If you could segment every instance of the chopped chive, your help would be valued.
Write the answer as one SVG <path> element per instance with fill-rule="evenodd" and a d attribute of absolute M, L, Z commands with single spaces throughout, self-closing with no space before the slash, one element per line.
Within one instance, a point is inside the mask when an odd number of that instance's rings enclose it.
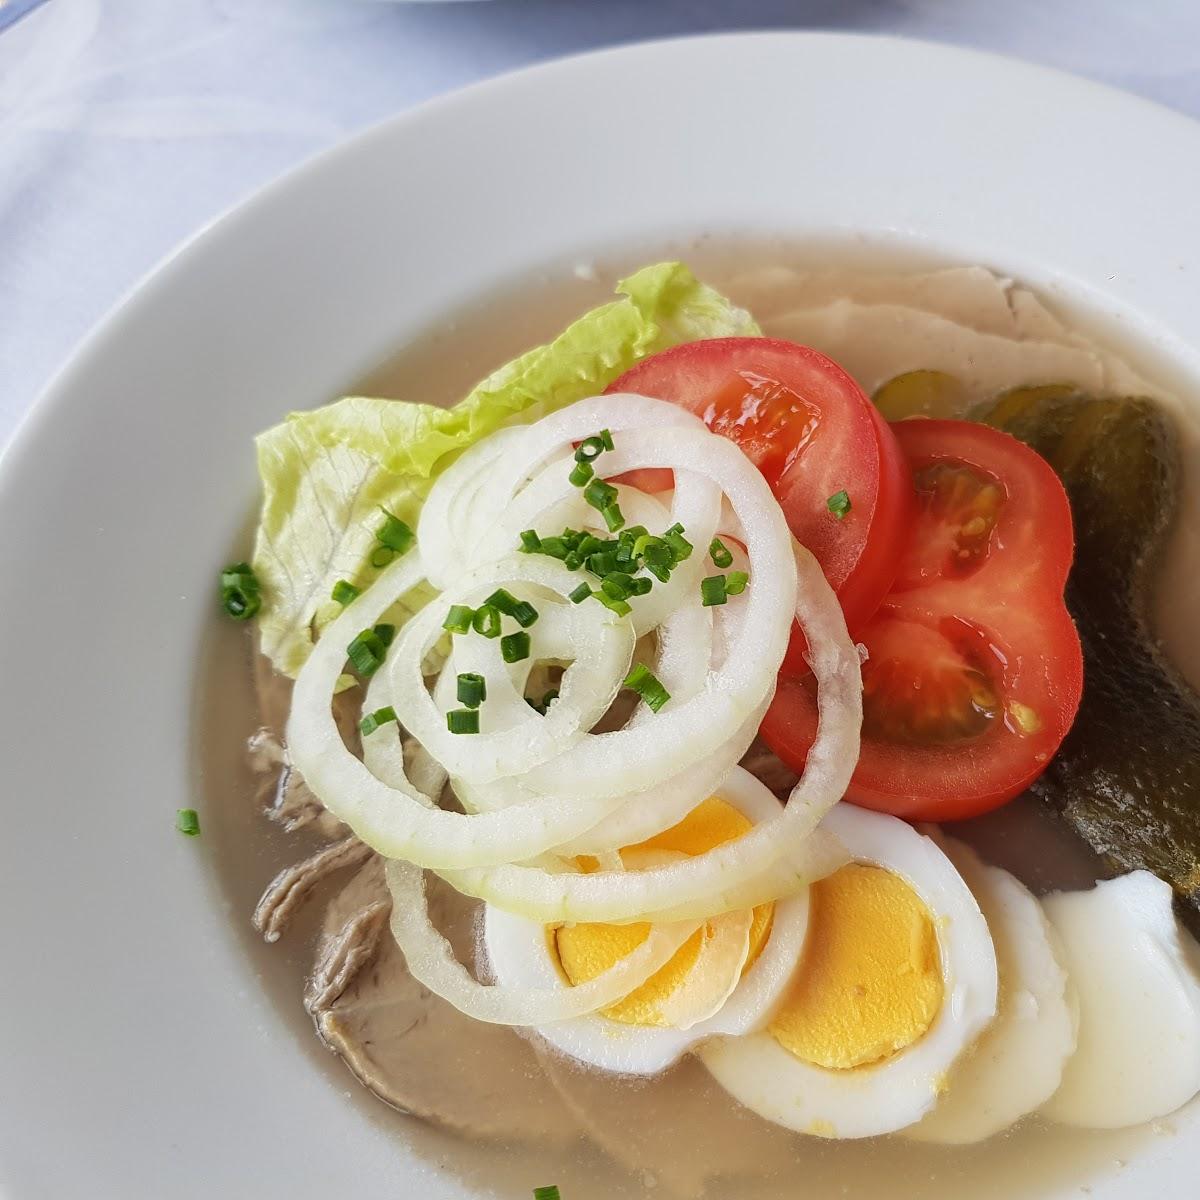
<path fill-rule="evenodd" d="M 468 606 L 462 605 L 452 605 L 449 610 L 443 622 L 443 628 L 454 634 L 466 634 L 471 630 L 474 614 L 474 610 Z"/>
<path fill-rule="evenodd" d="M 592 463 L 607 448 L 601 436 L 594 435 L 584 439 L 576 449 L 574 457 L 577 463 Z"/>
<path fill-rule="evenodd" d="M 405 554 L 411 547 L 416 538 L 412 529 L 404 522 L 386 509 L 381 507 L 385 520 L 376 532 L 376 537 L 379 542 L 399 555 Z"/>
<path fill-rule="evenodd" d="M 647 532 L 643 532 L 640 536 L 637 537 L 633 545 L 633 554 L 635 558 L 643 556 L 647 549 L 652 546 L 656 546 L 665 545 L 662 539 Z"/>
<path fill-rule="evenodd" d="M 549 689 L 543 696 L 541 703 L 541 709 L 544 714 L 552 702 L 558 698 L 560 693 L 558 689 Z"/>
<path fill-rule="evenodd" d="M 459 703 L 469 709 L 476 709 L 486 698 L 486 681 L 481 675 L 474 673 L 458 673 L 456 681 L 456 693 Z"/>
<path fill-rule="evenodd" d="M 701 597 L 703 606 L 725 605 L 727 598 L 726 577 L 721 575 L 704 578 L 701 582 Z"/>
<path fill-rule="evenodd" d="M 569 598 L 572 603 L 578 604 L 590 597 L 593 594 L 589 584 L 583 583 L 569 593 Z"/>
<path fill-rule="evenodd" d="M 676 562 L 686 560 L 693 553 L 693 545 L 683 536 L 682 527 L 675 525 L 664 534 L 664 540 L 674 556 Z"/>
<path fill-rule="evenodd" d="M 237 620 L 246 620 L 254 616 L 261 608 L 261 595 L 259 582 L 248 563 L 243 562 L 229 565 L 222 570 L 220 577 L 220 592 L 222 605 L 227 615 Z"/>
<path fill-rule="evenodd" d="M 390 624 L 378 624 L 374 626 L 373 632 L 381 641 L 385 648 L 390 646 L 394 638 L 396 630 L 394 625 Z"/>
<path fill-rule="evenodd" d="M 653 712 L 658 712 L 670 698 L 670 694 L 648 668 L 643 664 L 636 664 L 624 680 L 623 686 L 636 692 Z"/>
<path fill-rule="evenodd" d="M 538 618 L 538 613 L 535 607 L 527 601 L 519 600 L 504 588 L 499 588 L 485 602 L 485 606 L 491 606 L 501 613 L 513 617 L 523 628 L 527 628 L 536 622 Z"/>
<path fill-rule="evenodd" d="M 605 577 L 600 584 L 605 595 L 617 600 L 625 600 L 635 593 L 630 585 L 633 581 L 631 576 L 622 572 L 613 572 Z"/>
<path fill-rule="evenodd" d="M 196 810 L 187 808 L 177 810 L 176 825 L 178 832 L 190 837 L 194 837 L 200 834 L 199 816 Z"/>
<path fill-rule="evenodd" d="M 522 661 L 530 657 L 531 643 L 530 635 L 526 632 L 518 631 L 501 638 L 500 642 L 501 656 L 506 663 L 513 663 Z"/>
<path fill-rule="evenodd" d="M 574 465 L 569 475 L 569 482 L 573 485 L 581 488 L 587 485 L 592 479 L 594 475 L 594 469 L 589 461 L 579 461 Z"/>
<path fill-rule="evenodd" d="M 517 602 L 516 597 L 504 588 L 497 588 L 484 602 L 485 606 L 490 605 L 503 614 L 510 615 Z"/>
<path fill-rule="evenodd" d="M 535 530 L 531 529 L 527 529 L 520 533 L 521 547 L 522 551 L 528 553 L 538 553 L 541 549 L 541 539 Z"/>
<path fill-rule="evenodd" d="M 661 582 L 667 582 L 675 564 L 675 560 L 670 547 L 663 543 L 647 545 L 643 557 L 645 568 Z"/>
<path fill-rule="evenodd" d="M 377 730 L 381 725 L 398 720 L 393 706 L 385 706 L 363 717 L 359 723 L 360 733 L 364 736 L 368 736 Z"/>
<path fill-rule="evenodd" d="M 590 556 L 605 549 L 605 543 L 593 535 L 585 534 L 576 545 L 575 552 L 581 561 L 585 561 Z"/>
<path fill-rule="evenodd" d="M 748 576 L 746 572 L 740 571 L 729 572 L 729 574 L 726 578 L 725 589 L 728 595 L 738 595 L 743 592 L 748 584 Z"/>
<path fill-rule="evenodd" d="M 568 570 L 575 571 L 579 569 L 582 565 L 583 561 L 578 552 L 573 550 L 569 552 L 563 561 Z"/>
<path fill-rule="evenodd" d="M 561 560 L 566 558 L 571 549 L 563 537 L 552 536 L 542 539 L 540 553 Z"/>
<path fill-rule="evenodd" d="M 599 511 L 603 511 L 617 500 L 618 494 L 617 488 L 601 479 L 593 479 L 584 490 L 584 499 L 592 507 Z"/>
<path fill-rule="evenodd" d="M 589 571 L 598 576 L 603 577 L 618 569 L 620 565 L 615 551 L 606 550 L 594 554 L 589 557 L 586 564 Z"/>
<path fill-rule="evenodd" d="M 733 555 L 719 538 L 714 538 L 710 544 L 709 553 L 714 565 L 722 569 L 727 568 L 732 565 Z"/>
<path fill-rule="evenodd" d="M 361 590 L 354 585 L 345 580 L 338 580 L 333 587 L 331 594 L 332 600 L 344 606 L 348 605 L 361 594 Z"/>
<path fill-rule="evenodd" d="M 598 436 L 605 450 L 610 451 L 614 450 L 614 445 L 611 433 L 607 428 L 601 430 Z"/>
<path fill-rule="evenodd" d="M 495 606 L 486 603 L 474 612 L 472 620 L 472 629 L 486 638 L 492 639 L 500 636 L 501 626 L 501 613 Z"/>
<path fill-rule="evenodd" d="M 558 1185 L 539 1186 L 533 1189 L 533 1200 L 562 1200 Z"/>
<path fill-rule="evenodd" d="M 828 511 L 841 521 L 851 510 L 851 501 L 848 493 L 844 488 L 828 498 L 826 503 Z"/>
<path fill-rule="evenodd" d="M 511 615 L 523 629 L 533 625 L 538 619 L 538 611 L 532 604 L 526 601 L 518 601 Z"/>
<path fill-rule="evenodd" d="M 631 579 L 630 584 L 631 594 L 635 596 L 645 595 L 651 591 L 653 585 L 650 579 L 644 576 L 639 576 Z"/>
<path fill-rule="evenodd" d="M 609 531 L 614 532 L 620 530 L 625 523 L 625 518 L 618 504 L 614 503 L 603 508 L 602 513 Z"/>
<path fill-rule="evenodd" d="M 377 569 L 381 569 L 389 565 L 396 558 L 397 553 L 393 548 L 386 546 L 378 546 L 373 550 L 369 560 L 371 566 Z"/>
<path fill-rule="evenodd" d="M 615 598 L 608 595 L 601 590 L 593 593 L 596 599 L 607 608 L 619 616 L 628 616 L 632 610 L 630 605 L 624 600 Z"/>
<path fill-rule="evenodd" d="M 220 577 L 220 584 L 222 588 L 238 587 L 258 591 L 259 583 L 252 569 L 248 563 L 242 562 L 227 566 L 222 571 Z"/>
<path fill-rule="evenodd" d="M 457 709 L 448 711 L 446 715 L 447 727 L 451 734 L 478 734 L 480 727 L 480 715 L 478 709 Z"/>
<path fill-rule="evenodd" d="M 355 669 L 362 676 L 369 677 L 382 665 L 395 627 L 379 625 L 373 629 L 363 630 L 347 645 L 347 657 Z M 380 630 L 388 630 L 386 635 L 381 634 Z"/>

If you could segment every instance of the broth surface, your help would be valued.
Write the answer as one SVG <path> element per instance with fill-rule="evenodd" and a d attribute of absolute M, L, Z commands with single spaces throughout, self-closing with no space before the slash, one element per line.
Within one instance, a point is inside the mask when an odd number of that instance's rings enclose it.
<path fill-rule="evenodd" d="M 970 1196 L 974 1200 L 1080 1194 L 1089 1180 L 1121 1168 L 1150 1140 L 1172 1134 L 1171 1122 L 1120 1132 L 1077 1131 L 1029 1120 L 982 1145 L 962 1149 L 910 1144 L 897 1135 L 863 1142 L 825 1142 L 788 1133 L 738 1108 L 692 1059 L 655 1080 L 630 1082 L 583 1071 L 560 1059 L 545 1065 L 573 1113 L 583 1113 L 596 1132 L 559 1148 L 548 1145 L 506 1145 L 456 1136 L 387 1108 L 368 1093 L 316 1039 L 301 1000 L 324 907 L 342 879 L 317 896 L 279 944 L 265 945 L 250 926 L 250 913 L 272 875 L 322 844 L 310 834 L 286 834 L 262 816 L 262 783 L 246 764 L 245 740 L 262 725 L 279 727 L 279 715 L 261 711 L 252 686 L 253 652 L 242 630 L 226 625 L 212 630 L 202 652 L 196 761 L 205 827 L 234 923 L 258 976 L 299 1041 L 298 1052 L 314 1055 L 351 1103 L 421 1157 L 433 1177 L 449 1171 L 486 1195 L 526 1199 L 535 1185 L 558 1183 L 565 1200 L 592 1200 L 695 1193 L 697 1178 L 711 1166 L 716 1179 L 703 1194 L 711 1200 L 776 1200 L 796 1196 L 906 1199 Z M 745 304 L 737 282 L 755 267 L 790 266 L 875 273 L 945 266 L 907 250 L 865 241 L 812 244 L 699 239 L 689 244 L 587 259 L 533 275 L 433 324 L 425 335 L 349 386 L 346 391 L 450 405 L 497 365 L 558 332 L 570 319 L 611 296 L 614 282 L 634 266 L 665 257 L 683 257 L 699 276 Z M 954 826 L 953 833 L 976 846 L 986 861 L 1007 868 L 1038 893 L 1058 887 L 1085 887 L 1097 877 L 1097 860 L 1088 847 L 1032 800 L 1022 799 L 986 817 Z M 770 1168 L 763 1178 L 718 1174 L 721 1164 L 746 1160 L 748 1146 Z M 1168 571 L 1163 588 L 1178 597 L 1180 571 Z M 487 1069 L 475 1061 L 462 1061 L 462 1072 Z"/>

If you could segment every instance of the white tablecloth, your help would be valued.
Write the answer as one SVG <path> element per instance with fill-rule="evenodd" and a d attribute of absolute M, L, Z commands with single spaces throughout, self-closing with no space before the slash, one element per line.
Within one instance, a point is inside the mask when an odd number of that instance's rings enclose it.
<path fill-rule="evenodd" d="M 360 0 L 51 0 L 0 33 L 0 445 L 87 329 L 173 246 L 265 182 L 324 147 L 377 120 L 459 85 L 547 57 L 643 38 L 736 28 L 832 28 L 904 34 L 996 50 L 1072 70 L 1200 116 L 1200 0 L 481 0 L 475 3 L 373 3 Z"/>

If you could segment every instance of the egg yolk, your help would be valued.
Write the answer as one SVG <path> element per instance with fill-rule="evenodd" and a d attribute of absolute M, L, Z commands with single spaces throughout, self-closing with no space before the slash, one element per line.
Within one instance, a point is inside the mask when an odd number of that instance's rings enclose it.
<path fill-rule="evenodd" d="M 880 1062 L 917 1041 L 930 1028 L 944 1000 L 938 936 L 928 908 L 900 876 L 879 867 L 852 863 L 811 887 L 809 928 L 800 970 L 787 999 L 769 1028 L 777 1042 L 796 1057 L 824 1068 L 845 1070 Z"/>
<path fill-rule="evenodd" d="M 566 981 L 574 986 L 591 980 L 637 948 L 649 934 L 650 924 L 642 922 L 619 925 L 592 923 L 570 924 L 548 931 L 551 951 Z M 716 797 L 710 797 L 690 812 L 679 824 L 621 852 L 624 859 L 627 852 L 664 851 L 694 856 L 744 835 L 753 825 L 738 809 Z M 601 1011 L 604 1016 L 621 1023 L 665 1027 L 660 1010 L 663 1001 L 685 983 L 699 956 L 705 931 L 699 928 L 658 972 L 621 1000 Z M 750 952 L 743 970 L 747 970 L 760 953 L 770 930 L 775 905 L 766 903 L 754 909 L 750 935 Z M 584 870 L 596 870 L 595 859 L 580 861 Z"/>

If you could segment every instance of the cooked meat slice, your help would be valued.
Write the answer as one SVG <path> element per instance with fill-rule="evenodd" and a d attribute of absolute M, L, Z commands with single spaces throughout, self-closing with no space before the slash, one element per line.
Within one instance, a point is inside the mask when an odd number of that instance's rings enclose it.
<path fill-rule="evenodd" d="M 322 849 L 301 862 L 281 871 L 267 887 L 253 914 L 253 924 L 268 942 L 274 942 L 285 932 L 292 918 L 317 887 L 336 871 L 362 865 L 373 852 L 353 835 Z"/>
<path fill-rule="evenodd" d="M 385 928 L 390 901 L 383 879 L 382 860 L 373 856 L 330 904 L 306 1002 L 322 1039 L 378 1097 L 398 1109 L 475 1137 L 569 1144 L 578 1134 L 578 1125 L 547 1080 L 529 1043 L 509 1028 L 476 1022 L 429 992 L 409 975 L 402 955 Z M 433 916 L 465 962 L 473 962 L 477 906 L 434 878 L 429 887 Z"/>

